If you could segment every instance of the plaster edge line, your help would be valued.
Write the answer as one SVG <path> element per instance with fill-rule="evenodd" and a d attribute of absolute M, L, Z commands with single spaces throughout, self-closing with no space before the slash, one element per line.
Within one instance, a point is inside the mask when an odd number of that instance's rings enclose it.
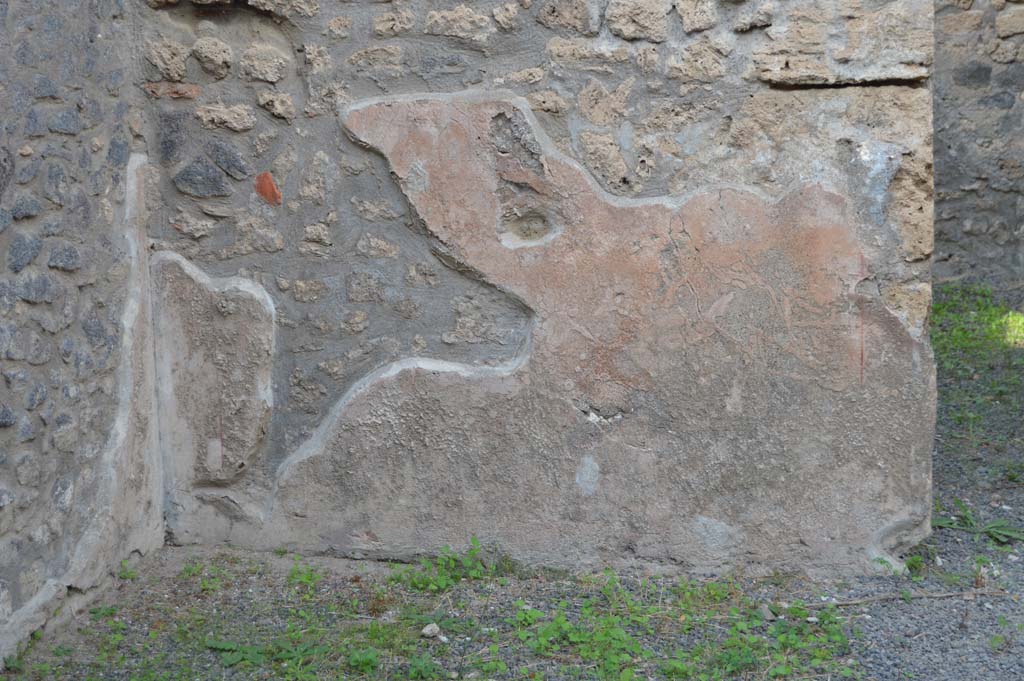
<path fill-rule="evenodd" d="M 467 378 L 501 378 L 510 376 L 526 365 L 532 352 L 536 317 L 527 329 L 526 337 L 519 352 L 511 361 L 491 366 L 479 366 L 418 356 L 404 358 L 385 365 L 366 375 L 352 385 L 335 403 L 328 414 L 322 419 L 313 433 L 296 449 L 277 466 L 268 510 L 273 510 L 280 482 L 287 477 L 295 466 L 323 451 L 328 437 L 350 403 L 373 386 L 410 370 L 421 370 L 437 373 L 455 374 Z"/>
<path fill-rule="evenodd" d="M 140 285 L 142 266 L 139 240 L 131 225 L 138 215 L 138 204 L 140 191 L 139 180 L 141 169 L 149 159 L 144 153 L 131 153 L 126 170 L 125 202 L 121 224 L 131 264 L 127 297 L 121 319 L 122 330 L 120 347 L 121 361 L 118 368 L 118 403 L 116 415 L 103 452 L 99 458 L 100 482 L 107 487 L 108 496 L 118 483 L 118 470 L 114 460 L 126 443 L 130 423 L 134 382 L 133 378 L 136 367 L 133 350 L 136 339 L 135 329 L 140 311 L 140 296 L 145 295 L 144 286 Z M 106 529 L 100 525 L 113 515 L 112 508 L 96 508 L 92 521 L 79 540 L 65 576 L 65 581 L 73 581 L 88 568 L 89 559 L 82 554 L 84 546 L 99 538 Z"/>
<path fill-rule="evenodd" d="M 775 194 L 768 194 L 757 187 L 734 183 L 720 182 L 692 189 L 680 194 L 645 197 L 625 197 L 608 192 L 580 162 L 559 150 L 540 123 L 526 99 L 512 91 L 505 89 L 492 90 L 472 88 L 459 91 L 443 93 L 411 93 L 364 98 L 347 106 L 339 106 L 338 113 L 343 130 L 355 138 L 360 145 L 371 148 L 380 153 L 379 149 L 366 141 L 348 127 L 347 122 L 349 115 L 376 105 L 387 105 L 396 103 L 429 102 L 451 103 L 462 101 L 473 104 L 492 103 L 506 103 L 524 115 L 542 149 L 544 155 L 570 167 L 582 176 L 591 190 L 600 198 L 612 206 L 625 209 L 654 206 L 660 206 L 676 212 L 696 197 L 716 191 L 730 190 L 755 196 L 773 208 L 806 187 L 818 186 L 845 199 L 848 197 L 823 177 L 810 182 L 805 178 L 794 179 Z"/>
<path fill-rule="evenodd" d="M 234 291 L 248 294 L 256 298 L 265 309 L 269 311 L 271 322 L 270 357 L 274 358 L 276 354 L 277 335 L 276 331 L 277 315 L 276 306 L 271 296 L 263 286 L 254 280 L 238 276 L 224 277 L 213 277 L 183 256 L 175 251 L 161 250 L 150 256 L 150 268 L 166 262 L 177 264 L 187 275 L 207 288 L 218 293 L 224 293 Z M 268 407 L 272 409 L 274 405 L 272 383 L 272 371 L 265 379 L 260 381 L 259 394 Z"/>
<path fill-rule="evenodd" d="M 168 250 L 159 250 L 150 257 L 151 262 L 158 264 L 164 261 L 172 261 L 180 265 L 186 272 L 190 276 L 214 291 L 222 293 L 234 290 L 250 294 L 259 299 L 264 306 L 270 311 L 272 319 L 276 324 L 276 307 L 272 298 L 263 286 L 252 279 L 238 276 L 222 277 L 214 277 L 176 251 Z"/>

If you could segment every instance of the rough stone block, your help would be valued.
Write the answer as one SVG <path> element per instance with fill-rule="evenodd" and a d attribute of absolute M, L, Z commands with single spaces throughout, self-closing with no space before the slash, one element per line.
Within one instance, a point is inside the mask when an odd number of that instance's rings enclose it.
<path fill-rule="evenodd" d="M 810 0 L 793 6 L 786 21 L 768 28 L 767 33 L 772 39 L 755 54 L 755 65 L 762 81 L 793 85 L 857 83 L 900 80 L 921 80 L 928 77 L 932 61 L 933 23 L 930 0 L 906 0 L 882 4 L 834 2 L 830 0 Z M 845 36 L 843 40 L 836 40 L 837 35 Z"/>
<path fill-rule="evenodd" d="M 996 17 L 996 32 L 999 38 L 1003 38 L 1024 33 L 1024 7 L 1012 7 L 1002 10 Z"/>

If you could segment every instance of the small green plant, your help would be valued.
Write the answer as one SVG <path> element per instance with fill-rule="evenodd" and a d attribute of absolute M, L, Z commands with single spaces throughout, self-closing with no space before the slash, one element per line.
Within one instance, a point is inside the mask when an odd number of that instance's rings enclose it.
<path fill-rule="evenodd" d="M 1024 623 L 1018 623 L 1015 627 L 1004 615 L 998 615 L 997 622 L 1000 630 L 989 637 L 989 645 L 993 652 L 1006 652 L 1012 648 L 1018 637 L 1024 630 Z"/>
<path fill-rule="evenodd" d="M 283 636 L 263 645 L 247 645 L 227 640 L 207 639 L 205 644 L 208 649 L 220 652 L 221 664 L 226 667 L 243 666 L 259 667 L 274 664 L 287 671 L 287 678 L 305 678 L 301 671 L 320 661 L 331 651 L 330 647 L 315 639 L 306 639 L 302 631 L 292 629 Z"/>
<path fill-rule="evenodd" d="M 117 574 L 118 578 L 125 581 L 134 581 L 138 576 L 137 571 L 131 568 L 127 560 L 122 560 Z"/>
<path fill-rule="evenodd" d="M 1010 483 L 1016 484 L 1024 482 L 1024 463 L 1014 462 L 1008 462 L 1003 467 L 1003 478 Z"/>
<path fill-rule="evenodd" d="M 205 642 L 207 648 L 221 653 L 221 664 L 226 667 L 232 667 L 238 665 L 250 665 L 256 667 L 264 665 L 267 659 L 263 646 L 255 646 L 241 645 L 235 642 L 215 639 L 209 639 Z"/>
<path fill-rule="evenodd" d="M 202 563 L 195 561 L 191 561 L 184 566 L 179 574 L 180 577 L 184 579 L 191 579 L 204 573 L 204 567 Z"/>
<path fill-rule="evenodd" d="M 16 673 L 23 673 L 26 669 L 26 658 L 41 639 L 42 635 L 42 630 L 35 630 L 31 634 L 27 643 L 12 655 L 3 658 L 0 667 L 0 671 L 4 670 Z"/>
<path fill-rule="evenodd" d="M 979 521 L 971 509 L 961 500 L 956 500 L 957 514 L 953 518 L 941 517 L 934 518 L 932 523 L 934 527 L 950 529 L 971 533 L 976 537 L 985 536 L 999 544 L 1007 544 L 1017 541 L 1024 541 L 1024 529 L 1013 526 L 1010 522 L 1004 519 L 998 519 L 983 523 Z"/>
<path fill-rule="evenodd" d="M 605 581 L 600 590 L 601 598 L 585 601 L 577 621 L 571 621 L 568 616 L 568 602 L 562 601 L 551 618 L 547 620 L 543 612 L 517 601 L 515 617 L 509 620 L 516 627 L 518 639 L 536 654 L 549 657 L 565 653 L 575 654 L 588 665 L 595 667 L 596 678 L 620 681 L 628 681 L 635 676 L 635 663 L 650 655 L 630 631 L 631 628 L 647 628 L 650 612 L 622 587 L 615 575 L 609 571 L 605 573 Z"/>
<path fill-rule="evenodd" d="M 317 637 L 307 638 L 306 633 L 298 630 L 292 630 L 285 637 L 274 640 L 267 648 L 267 655 L 276 662 L 292 671 L 316 664 L 331 652 L 331 647 L 323 644 Z"/>
<path fill-rule="evenodd" d="M 398 568 L 392 574 L 391 580 L 402 583 L 415 590 L 436 593 L 447 591 L 464 579 L 479 580 L 495 573 L 493 567 L 485 564 L 481 556 L 482 548 L 477 538 L 473 537 L 469 548 L 463 556 L 455 553 L 448 547 L 444 547 L 439 555 L 432 559 L 422 559 L 418 568 L 414 567 Z"/>
<path fill-rule="evenodd" d="M 889 560 L 880 556 L 875 558 L 873 562 L 881 566 L 884 572 L 889 575 L 897 575 L 901 573 Z"/>
<path fill-rule="evenodd" d="M 54 669 L 48 663 L 38 663 L 32 666 L 32 671 L 36 676 L 44 678 L 52 678 Z"/>
<path fill-rule="evenodd" d="M 520 629 L 525 629 L 533 626 L 544 617 L 544 613 L 525 604 L 525 600 L 519 599 L 514 603 L 517 609 L 514 620 L 515 625 Z"/>
<path fill-rule="evenodd" d="M 488 656 L 478 660 L 476 665 L 480 672 L 484 674 L 503 674 L 507 673 L 509 669 L 507 665 L 499 656 L 499 647 L 493 643 L 487 648 Z"/>
<path fill-rule="evenodd" d="M 431 659 L 429 655 L 424 654 L 409 658 L 408 678 L 414 680 L 429 680 L 441 678 L 443 671 L 440 666 Z"/>
<path fill-rule="evenodd" d="M 94 622 L 106 619 L 110 619 L 116 616 L 118 609 L 114 606 L 97 606 L 90 609 L 89 612 L 91 618 Z"/>
<path fill-rule="evenodd" d="M 983 588 L 987 585 L 989 576 L 991 575 L 995 566 L 986 556 L 975 556 L 973 563 L 972 578 L 974 588 Z"/>
<path fill-rule="evenodd" d="M 16 673 L 21 673 L 25 671 L 25 667 L 24 662 L 21 656 L 12 655 L 3 658 L 3 668 L 8 671 Z"/>
<path fill-rule="evenodd" d="M 370 674 L 376 671 L 380 663 L 380 657 L 378 652 L 372 648 L 356 649 L 350 651 L 346 657 L 346 662 L 349 668 L 354 671 L 363 674 Z"/>
<path fill-rule="evenodd" d="M 223 586 L 221 579 L 217 576 L 205 576 L 200 579 L 200 590 L 207 593 L 213 592 L 217 592 L 221 590 Z"/>
<path fill-rule="evenodd" d="M 288 575 L 287 580 L 289 584 L 299 590 L 304 592 L 308 596 L 315 592 L 317 585 L 326 577 L 323 573 L 313 566 L 305 564 L 301 561 L 301 557 L 296 555 Z"/>

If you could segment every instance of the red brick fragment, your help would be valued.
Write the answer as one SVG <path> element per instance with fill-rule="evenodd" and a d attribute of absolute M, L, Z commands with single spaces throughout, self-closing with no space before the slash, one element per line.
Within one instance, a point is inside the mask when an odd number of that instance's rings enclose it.
<path fill-rule="evenodd" d="M 275 205 L 282 205 L 283 197 L 274 180 L 271 172 L 263 172 L 256 176 L 255 181 L 255 188 L 257 192 L 268 204 Z"/>

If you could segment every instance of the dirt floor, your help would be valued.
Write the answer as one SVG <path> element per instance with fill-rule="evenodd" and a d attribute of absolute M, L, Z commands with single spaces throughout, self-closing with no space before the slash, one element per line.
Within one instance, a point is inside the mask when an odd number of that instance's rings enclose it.
<path fill-rule="evenodd" d="M 195 548 L 168 548 L 143 560 L 122 565 L 113 588 L 61 630 L 38 632 L 20 656 L 6 660 L 8 679 L 33 679 L 734 679 L 1024 679 L 1024 610 L 1021 606 L 1024 545 L 1024 315 L 1011 299 L 979 288 L 960 286 L 939 289 L 932 322 L 940 376 L 940 405 L 935 457 L 935 532 L 906 558 L 906 567 L 880 564 L 878 577 L 811 582 L 795 574 L 754 580 L 738 575 L 714 580 L 657 578 L 636 574 L 573 575 L 524 569 L 474 549 L 463 555 L 448 554 L 414 566 Z"/>

